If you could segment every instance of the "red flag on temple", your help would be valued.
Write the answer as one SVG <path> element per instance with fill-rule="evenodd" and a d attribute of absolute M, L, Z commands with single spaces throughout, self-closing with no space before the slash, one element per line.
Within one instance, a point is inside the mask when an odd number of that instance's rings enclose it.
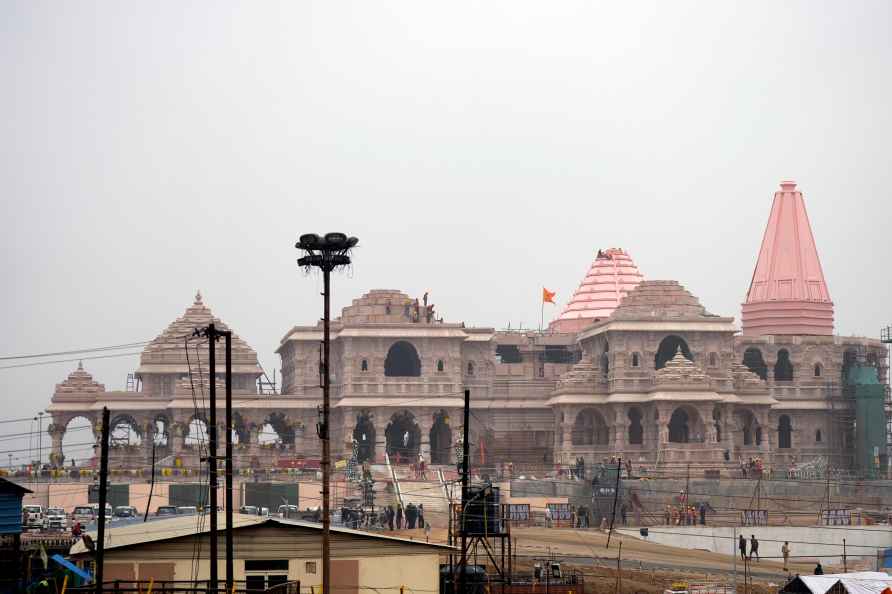
<path fill-rule="evenodd" d="M 548 290 L 548 289 L 543 287 L 542 299 L 543 303 L 550 303 L 555 304 L 554 298 L 556 293 Z"/>

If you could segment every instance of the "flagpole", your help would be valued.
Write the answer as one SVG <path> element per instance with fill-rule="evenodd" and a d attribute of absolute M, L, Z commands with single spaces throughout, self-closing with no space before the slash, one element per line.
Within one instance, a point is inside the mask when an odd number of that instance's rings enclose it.
<path fill-rule="evenodd" d="M 544 322 L 544 304 L 545 302 L 543 297 L 541 305 L 539 333 L 540 331 L 540 334 L 543 330 Z"/>

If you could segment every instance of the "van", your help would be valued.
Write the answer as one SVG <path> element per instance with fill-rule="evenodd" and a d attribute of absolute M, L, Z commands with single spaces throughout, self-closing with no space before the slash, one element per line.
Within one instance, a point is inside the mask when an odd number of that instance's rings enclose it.
<path fill-rule="evenodd" d="M 84 505 L 82 506 L 76 506 L 72 513 L 72 522 L 79 522 L 83 525 L 87 525 L 95 521 L 97 517 L 97 508 L 91 505 Z"/>
<path fill-rule="evenodd" d="M 33 528 L 40 529 L 44 528 L 44 519 L 43 508 L 39 505 L 26 505 L 22 507 L 22 524 L 25 529 L 29 529 Z"/>

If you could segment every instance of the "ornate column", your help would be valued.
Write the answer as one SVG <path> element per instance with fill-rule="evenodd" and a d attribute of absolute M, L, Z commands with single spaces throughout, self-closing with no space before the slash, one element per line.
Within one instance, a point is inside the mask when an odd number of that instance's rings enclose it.
<path fill-rule="evenodd" d="M 420 447 L 419 451 L 425 462 L 428 464 L 430 463 L 430 433 L 433 423 L 432 411 L 425 410 L 416 417 L 420 432 Z"/>
<path fill-rule="evenodd" d="M 51 423 L 47 429 L 47 431 L 51 438 L 51 450 L 49 459 L 52 466 L 62 467 L 64 463 L 64 458 L 62 448 L 62 443 L 65 432 L 65 426 L 61 425 L 62 424 Z"/>
<path fill-rule="evenodd" d="M 619 453 L 623 452 L 627 446 L 628 440 L 628 417 L 626 414 L 625 407 L 621 406 L 616 406 L 614 410 L 614 447 L 616 452 Z"/>
<path fill-rule="evenodd" d="M 181 456 L 184 448 L 185 438 L 188 432 L 188 425 L 185 424 L 179 421 L 174 421 L 171 425 L 169 432 L 170 444 L 170 453 L 176 456 Z"/>
<path fill-rule="evenodd" d="M 390 417 L 387 410 L 382 408 L 374 411 L 371 419 L 375 429 L 375 460 L 383 463 L 385 456 L 387 443 L 386 440 L 386 428 L 390 421 Z"/>

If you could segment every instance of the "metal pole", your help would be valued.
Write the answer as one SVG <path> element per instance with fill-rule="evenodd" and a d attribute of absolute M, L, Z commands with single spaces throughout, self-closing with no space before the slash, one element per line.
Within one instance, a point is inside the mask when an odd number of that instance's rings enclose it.
<path fill-rule="evenodd" d="M 216 372 L 215 345 L 217 336 L 214 323 L 209 323 L 207 330 L 207 334 L 209 353 L 209 412 L 208 435 L 209 446 L 208 453 L 208 459 L 210 494 L 210 531 L 209 535 L 210 587 L 215 594 L 218 590 L 219 585 L 218 566 L 218 533 L 217 510 L 217 489 L 218 485 L 217 466 L 217 435 L 216 412 Z"/>
<path fill-rule="evenodd" d="M 330 594 L 330 441 L 329 437 L 330 387 L 330 269 L 327 262 L 322 266 L 324 289 L 323 346 L 323 406 L 320 433 L 322 444 L 322 529 L 322 594 Z"/>
<path fill-rule="evenodd" d="M 736 519 L 735 523 L 732 527 L 732 547 L 733 569 L 734 588 L 734 592 L 736 593 L 737 583 L 737 566 L 736 559 L 738 552 L 737 538 L 736 527 Z"/>
<path fill-rule="evenodd" d="M 469 476 L 469 452 L 470 448 L 469 435 L 470 413 L 470 389 L 464 389 L 464 415 L 462 461 L 462 491 L 460 521 L 461 552 L 458 581 L 459 587 L 458 594 L 464 594 L 467 560 L 467 541 L 466 532 L 464 528 L 465 506 L 468 498 Z"/>
<path fill-rule="evenodd" d="M 150 489 L 148 499 L 144 516 L 144 522 L 146 522 L 148 517 L 154 488 L 155 481 L 155 477 L 156 451 L 155 443 L 153 443 L 152 450 L 151 476 L 150 483 Z M 149 433 L 147 431 L 146 436 L 149 437 Z M 151 436 L 153 440 L 154 440 L 154 436 Z"/>
<path fill-rule="evenodd" d="M 622 463 L 622 458 L 620 457 L 617 463 L 617 476 L 615 486 L 615 491 L 610 524 L 606 546 L 609 549 L 611 537 L 613 532 L 616 509 L 620 484 L 620 470 Z"/>
<path fill-rule="evenodd" d="M 226 447 L 225 476 L 225 509 L 226 587 L 228 592 L 233 590 L 234 576 L 233 523 L 233 452 L 232 433 L 233 429 L 232 412 L 232 332 L 228 331 L 224 333 L 225 341 L 225 416 L 226 430 L 225 443 Z"/>
<path fill-rule="evenodd" d="M 847 566 L 846 545 L 846 539 L 844 538 L 842 539 L 843 545 L 843 555 L 844 573 L 847 573 Z"/>
<path fill-rule="evenodd" d="M 107 407 L 103 407 L 100 458 L 99 508 L 96 550 L 95 592 L 99 593 L 103 592 L 104 547 L 107 497 L 108 457 L 110 426 L 110 414 Z"/>

